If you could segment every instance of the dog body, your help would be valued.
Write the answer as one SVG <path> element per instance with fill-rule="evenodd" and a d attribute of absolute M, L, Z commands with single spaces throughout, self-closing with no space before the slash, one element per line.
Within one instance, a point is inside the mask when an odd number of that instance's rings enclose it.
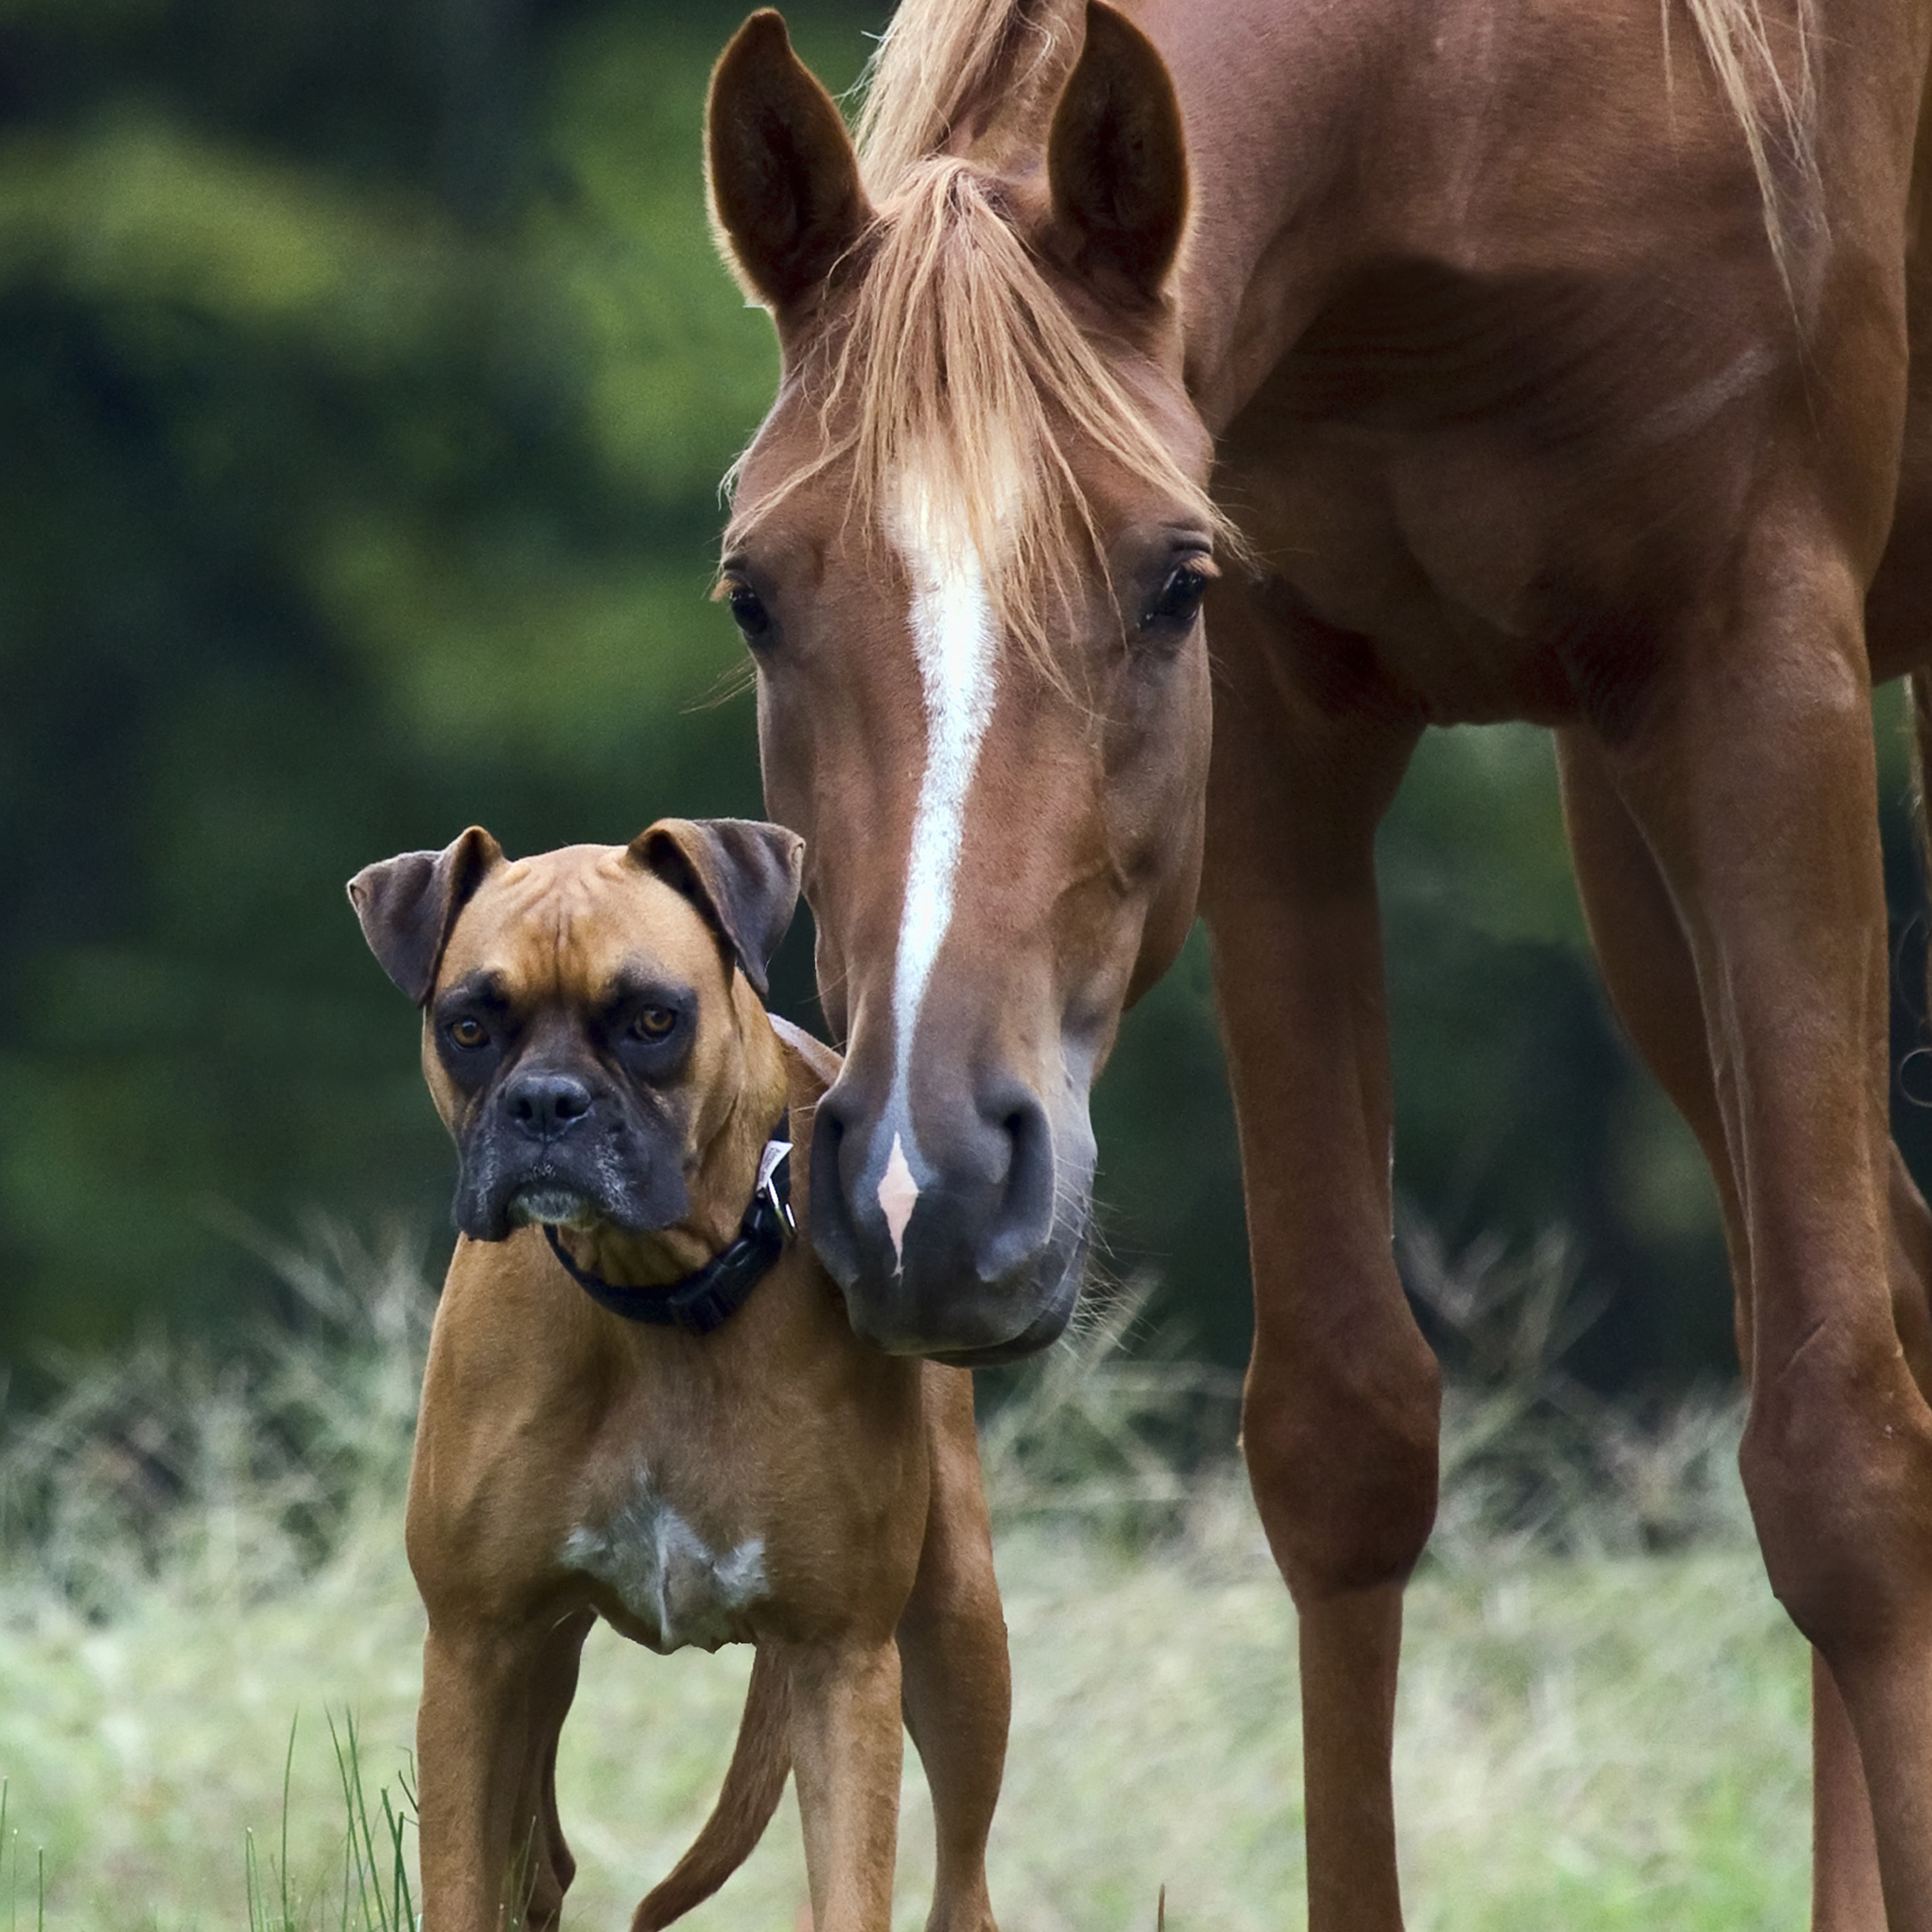
<path fill-rule="evenodd" d="M 805 1240 L 789 1241 L 733 1314 L 703 1335 L 614 1314 L 570 1276 L 643 1291 L 687 1278 L 736 1239 L 772 1136 L 792 1141 L 791 1199 L 807 1200 L 811 1111 L 838 1066 L 830 1051 L 766 1015 L 755 990 L 796 897 L 796 842 L 772 828 L 663 821 L 628 848 L 578 847 L 511 865 L 483 834 L 360 874 L 352 891 L 378 958 L 425 1007 L 425 1072 L 462 1152 L 458 1243 L 432 1339 L 409 1502 L 408 1549 L 429 1617 L 417 1749 L 426 1932 L 484 1932 L 520 1908 L 528 1926 L 554 1925 L 574 1867 L 557 1817 L 554 1759 L 583 1639 L 597 1615 L 652 1650 L 751 1641 L 758 1650 L 738 1745 L 717 1807 L 685 1860 L 638 1908 L 634 1932 L 665 1924 L 714 1889 L 751 1849 L 795 1768 L 819 1932 L 884 1932 L 889 1922 L 904 1714 L 925 1760 L 939 1832 L 933 1932 L 991 1932 L 983 1853 L 1003 1765 L 1009 1699 L 1006 1648 L 978 1468 L 970 1376 L 861 1344 Z"/>

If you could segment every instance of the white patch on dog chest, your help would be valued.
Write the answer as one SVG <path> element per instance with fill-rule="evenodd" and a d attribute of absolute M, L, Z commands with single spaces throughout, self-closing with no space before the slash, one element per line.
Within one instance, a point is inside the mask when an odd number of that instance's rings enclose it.
<path fill-rule="evenodd" d="M 714 1651 L 725 1642 L 749 1639 L 746 1613 L 770 1594 L 762 1539 L 752 1538 L 722 1555 L 714 1551 L 658 1491 L 647 1468 L 640 1467 L 632 1496 L 600 1527 L 582 1524 L 569 1532 L 560 1556 L 566 1565 L 591 1576 L 612 1589 L 641 1630 L 648 1647 L 663 1654 L 689 1646 Z"/>

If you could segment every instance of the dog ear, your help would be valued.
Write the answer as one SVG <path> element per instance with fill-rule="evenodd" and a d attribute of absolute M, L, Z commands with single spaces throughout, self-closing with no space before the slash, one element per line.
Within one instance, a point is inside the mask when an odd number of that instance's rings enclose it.
<path fill-rule="evenodd" d="M 492 836 L 481 827 L 471 826 L 442 852 L 415 851 L 366 867 L 349 881 L 347 889 L 370 949 L 391 979 L 419 1007 L 427 1003 L 447 940 L 460 912 L 489 873 L 504 862 L 501 848 Z"/>
<path fill-rule="evenodd" d="M 714 231 L 728 260 L 755 300 L 780 313 L 815 293 L 871 219 L 853 146 L 835 103 L 793 53 L 783 19 L 767 8 L 751 15 L 721 56 L 712 77 L 706 112 L 706 166 Z"/>
<path fill-rule="evenodd" d="M 657 821 L 635 838 L 629 848 L 632 860 L 687 897 L 712 925 L 760 998 L 768 993 L 767 968 L 793 917 L 800 890 L 804 842 L 797 835 L 772 823 L 728 819 L 691 821 L 669 819 Z"/>

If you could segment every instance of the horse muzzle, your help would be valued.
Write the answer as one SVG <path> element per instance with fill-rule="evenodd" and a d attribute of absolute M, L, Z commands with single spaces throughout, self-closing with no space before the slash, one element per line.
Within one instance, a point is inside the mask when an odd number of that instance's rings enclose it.
<path fill-rule="evenodd" d="M 874 1105 L 849 1065 L 818 1105 L 811 1161 L 811 1234 L 821 1259 L 844 1292 L 854 1331 L 884 1350 L 975 1367 L 1016 1359 L 1049 1346 L 1067 1326 L 1081 1285 L 1087 1243 L 1094 1147 L 1083 1102 L 1057 1124 L 1032 1089 L 1011 1077 L 988 1081 L 962 1106 L 921 1113 L 918 1131 L 904 1100 Z"/>

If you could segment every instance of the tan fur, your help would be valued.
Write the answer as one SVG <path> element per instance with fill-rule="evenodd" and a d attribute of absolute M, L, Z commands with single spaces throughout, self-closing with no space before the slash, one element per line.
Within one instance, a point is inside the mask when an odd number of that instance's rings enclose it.
<path fill-rule="evenodd" d="M 612 1539 L 641 1486 L 714 1554 L 760 1547 L 764 1582 L 725 1640 L 754 1640 L 758 1651 L 738 1747 L 715 1811 L 683 1861 L 638 1909 L 636 1932 L 665 1925 L 718 1887 L 754 1845 L 796 1766 L 819 1932 L 885 1932 L 889 1923 L 904 1697 L 934 1790 L 944 1856 L 931 1924 L 945 1932 L 992 1932 L 982 1859 L 1004 1746 L 1008 1693 L 1004 1642 L 978 1470 L 970 1376 L 863 1347 L 805 1239 L 796 1240 L 725 1326 L 703 1338 L 622 1320 L 582 1293 L 530 1227 L 500 1243 L 459 1242 L 433 1333 L 409 1497 L 408 1549 L 429 1617 L 418 1743 L 425 1921 L 437 1932 L 484 1932 L 523 1907 L 528 1927 L 554 1926 L 574 1868 L 557 1814 L 553 1763 L 582 1642 L 595 1615 L 654 1647 L 666 1640 L 620 1581 L 571 1553 L 586 1536 Z M 789 1110 L 799 1209 L 809 1197 L 809 1118 L 838 1058 L 792 1028 L 780 1036 L 690 902 L 613 849 L 579 847 L 492 871 L 454 927 L 437 984 L 491 969 L 532 1027 L 576 1025 L 622 967 L 639 965 L 697 989 L 698 1034 L 669 1107 L 684 1106 L 691 1213 L 658 1237 L 566 1236 L 582 1263 L 634 1284 L 681 1276 L 736 1234 L 772 1118 Z M 425 1056 L 440 1110 L 455 1122 L 461 1108 L 431 1048 Z M 525 1898 L 513 1896 L 526 1845 Z"/>

